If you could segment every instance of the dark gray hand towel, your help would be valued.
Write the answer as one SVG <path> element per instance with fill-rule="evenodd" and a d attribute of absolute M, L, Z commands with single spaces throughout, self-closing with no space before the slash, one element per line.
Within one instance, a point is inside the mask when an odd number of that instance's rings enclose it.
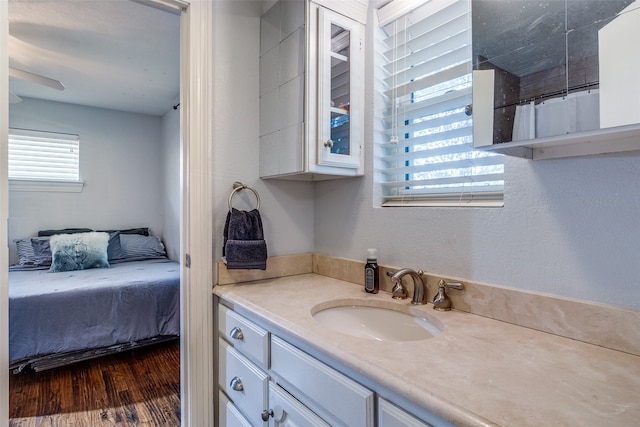
<path fill-rule="evenodd" d="M 224 230 L 224 237 L 223 256 L 228 269 L 257 269 L 266 270 L 267 250 L 266 243 L 264 239 L 262 223 L 260 214 L 257 209 L 250 211 L 241 211 L 234 208 L 229 212 L 226 219 Z"/>

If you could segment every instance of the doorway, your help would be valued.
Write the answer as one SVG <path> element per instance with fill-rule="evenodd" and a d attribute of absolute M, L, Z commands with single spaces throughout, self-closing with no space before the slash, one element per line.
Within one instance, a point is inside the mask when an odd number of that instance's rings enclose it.
<path fill-rule="evenodd" d="M 211 241 L 212 237 L 210 179 L 211 174 L 210 155 L 212 98 L 207 89 L 212 87 L 211 82 L 211 27 L 213 8 L 212 2 L 196 2 L 192 5 L 172 0 L 153 2 L 155 6 L 181 11 L 181 97 L 180 101 L 181 129 L 181 206 L 180 259 L 184 260 L 190 254 L 191 267 L 187 268 L 182 262 L 181 276 L 181 373 L 182 425 L 213 425 L 212 394 L 212 304 L 211 299 L 212 271 L 211 264 L 212 254 Z M 3 107 L 0 117 L 0 169 L 3 173 L 0 182 L 0 218 L 6 225 L 8 217 L 8 183 L 6 177 L 8 114 L 7 109 Z M 8 24 L 8 13 L 7 2 L 0 2 L 0 97 L 3 106 L 8 105 L 8 60 L 7 56 Z M 8 394 L 8 355 L 3 351 L 0 355 L 0 424 L 6 424 Z M 7 271 L 8 261 L 0 264 L 0 313 L 8 313 Z M 7 321 L 0 323 L 0 347 L 6 349 L 8 345 Z M 8 253 L 6 245 L 0 245 L 0 258 L 8 260 Z M 0 237 L 7 243 L 8 237 L 6 227 L 0 227 Z"/>

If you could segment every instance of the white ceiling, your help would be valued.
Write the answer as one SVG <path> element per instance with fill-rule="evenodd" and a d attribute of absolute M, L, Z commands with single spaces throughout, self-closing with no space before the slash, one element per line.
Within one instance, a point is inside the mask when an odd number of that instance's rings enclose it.
<path fill-rule="evenodd" d="M 161 116 L 179 101 L 179 74 L 180 16 L 128 0 L 9 0 L 9 66 L 61 81 L 67 89 L 60 91 L 12 77 L 9 80 L 10 91 L 21 97 L 28 97 Z"/>

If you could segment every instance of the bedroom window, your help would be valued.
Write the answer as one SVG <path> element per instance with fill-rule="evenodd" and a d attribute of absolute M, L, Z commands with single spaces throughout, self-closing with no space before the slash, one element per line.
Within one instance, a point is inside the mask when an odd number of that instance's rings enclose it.
<path fill-rule="evenodd" d="M 82 190 L 83 183 L 79 176 L 79 136 L 75 135 L 18 129 L 9 129 L 8 148 L 8 174 L 11 190 L 24 191 L 53 191 L 78 192 Z"/>
<path fill-rule="evenodd" d="M 467 114 L 466 107 L 472 103 L 472 65 L 470 0 L 427 1 L 419 0 L 410 2 L 394 0 L 378 10 L 384 54 L 379 57 L 383 64 L 381 80 L 384 103 L 382 138 L 377 148 L 381 181 L 383 206 L 503 206 L 503 156 L 498 154 L 474 151 L 472 145 L 472 117 Z"/>

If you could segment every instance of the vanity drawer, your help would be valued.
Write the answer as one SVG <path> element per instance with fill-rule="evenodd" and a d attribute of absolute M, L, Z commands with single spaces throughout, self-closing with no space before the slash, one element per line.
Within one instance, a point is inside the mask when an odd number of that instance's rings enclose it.
<path fill-rule="evenodd" d="M 433 427 L 433 426 L 422 421 L 407 412 L 384 399 L 378 397 L 378 427 Z"/>
<path fill-rule="evenodd" d="M 234 405 L 227 397 L 223 392 L 219 392 L 219 412 L 218 417 L 219 425 L 229 427 L 233 426 L 248 427 L 252 427 L 251 425 L 238 410 Z"/>
<path fill-rule="evenodd" d="M 262 411 L 266 408 L 268 403 L 267 398 L 269 378 L 266 373 L 262 371 L 230 345 L 223 340 L 220 340 L 219 369 L 219 383 L 220 387 L 234 404 L 245 416 L 253 425 L 264 425 L 261 417 Z"/>
<path fill-rule="evenodd" d="M 220 335 L 226 339 L 235 348 L 263 368 L 268 368 L 269 342 L 269 333 L 249 320 L 220 304 L 218 312 L 219 328 Z"/>
<path fill-rule="evenodd" d="M 321 415 L 333 425 L 339 424 L 351 427 L 364 426 L 370 427 L 374 425 L 374 392 L 364 387 L 279 338 L 271 335 L 271 370 L 274 374 L 274 380 L 296 397 L 304 404 Z"/>
<path fill-rule="evenodd" d="M 293 427 L 297 426 L 314 427 L 332 427 L 303 405 L 279 386 L 271 382 L 269 386 L 269 406 L 271 414 L 269 423 L 281 427 Z"/>

